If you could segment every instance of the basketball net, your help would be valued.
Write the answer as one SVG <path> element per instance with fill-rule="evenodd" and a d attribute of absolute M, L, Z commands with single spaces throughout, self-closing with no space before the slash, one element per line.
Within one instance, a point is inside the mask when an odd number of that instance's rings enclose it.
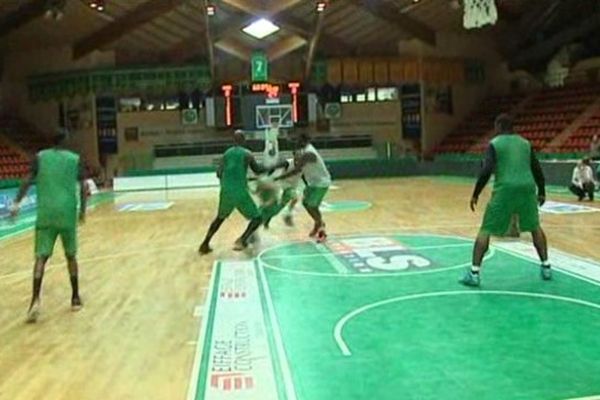
<path fill-rule="evenodd" d="M 478 28 L 488 24 L 495 24 L 498 18 L 498 12 L 494 0 L 463 0 L 464 4 L 464 9 L 463 26 L 468 29 Z"/>

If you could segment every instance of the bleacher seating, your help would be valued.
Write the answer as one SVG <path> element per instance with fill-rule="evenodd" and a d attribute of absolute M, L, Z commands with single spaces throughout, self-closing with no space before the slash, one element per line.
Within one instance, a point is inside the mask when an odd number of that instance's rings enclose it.
<path fill-rule="evenodd" d="M 559 153 L 580 152 L 587 152 L 590 148 L 591 141 L 595 134 L 600 136 L 600 109 L 599 109 L 591 116 L 574 132 L 556 149 Z"/>
<path fill-rule="evenodd" d="M 29 153 L 34 154 L 42 149 L 50 146 L 50 143 L 48 139 L 36 132 L 36 130 L 24 121 L 18 118 L 11 116 L 2 116 L 0 119 L 0 134 L 3 134 Z"/>
<path fill-rule="evenodd" d="M 506 96 L 498 96 L 487 98 L 478 109 L 472 113 L 449 135 L 435 148 L 435 153 L 439 154 L 446 153 L 462 153 L 466 152 L 480 140 L 484 136 L 493 129 L 493 122 L 496 115 L 503 112 L 508 112 L 517 105 L 524 99 L 524 95 L 510 95 Z"/>
<path fill-rule="evenodd" d="M 535 150 L 539 151 L 545 148 L 549 143 L 575 120 L 598 96 L 597 87 L 587 86 L 569 88 L 549 89 L 537 93 L 528 105 L 529 106 L 515 117 L 515 128 L 521 135 L 530 140 Z"/>
<path fill-rule="evenodd" d="M 27 158 L 9 146 L 4 145 L 0 145 L 0 179 L 17 179 L 23 177 L 28 171 L 30 162 Z"/>
<path fill-rule="evenodd" d="M 596 85 L 580 86 L 546 89 L 531 95 L 523 107 L 515 114 L 515 130 L 530 141 L 536 151 L 548 150 L 553 152 L 557 149 L 548 148 L 549 143 L 568 127 L 592 104 L 599 98 L 600 87 Z M 493 121 L 496 115 L 510 111 L 512 107 L 524 99 L 522 96 L 494 97 L 486 100 L 480 108 L 466 118 L 456 131 L 444 139 L 442 143 L 435 148 L 436 155 L 446 157 L 448 153 L 480 153 L 487 147 L 486 133 L 490 132 L 493 127 Z M 594 115 L 572 135 L 567 140 L 558 150 L 562 153 L 584 152 L 588 150 L 591 139 L 594 134 L 600 134 L 600 115 Z"/>
<path fill-rule="evenodd" d="M 47 139 L 35 132 L 35 130 L 23 121 L 15 117 L 9 116 L 2 116 L 0 119 L 0 135 L 10 139 L 9 143 L 11 142 L 17 145 L 27 153 L 32 155 L 41 149 L 48 147 L 49 143 Z M 5 179 L 19 179 L 28 173 L 30 161 L 27 156 L 7 144 L 0 144 L 0 180 Z"/>

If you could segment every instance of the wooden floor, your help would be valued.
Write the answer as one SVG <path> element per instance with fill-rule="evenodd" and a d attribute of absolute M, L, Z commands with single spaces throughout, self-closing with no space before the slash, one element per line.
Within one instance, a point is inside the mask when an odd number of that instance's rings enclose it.
<path fill-rule="evenodd" d="M 42 317 L 37 325 L 25 325 L 24 318 L 30 295 L 32 252 L 32 234 L 28 233 L 0 243 L 0 399 L 20 400 L 53 399 L 185 399 L 202 311 L 213 261 L 217 258 L 251 257 L 229 250 L 245 224 L 238 215 L 226 223 L 214 242 L 215 254 L 202 258 L 196 253 L 197 245 L 215 211 L 217 190 L 208 189 L 168 194 L 168 200 L 176 202 L 170 210 L 145 213 L 118 213 L 111 203 L 92 211 L 80 233 L 81 292 L 86 306 L 81 313 L 73 314 L 69 311 L 70 291 L 64 259 L 59 253 L 52 261 L 44 283 Z M 329 193 L 328 200 L 365 200 L 373 203 L 371 210 L 353 213 L 331 213 L 326 215 L 330 234 L 356 233 L 382 230 L 414 231 L 472 236 L 476 233 L 486 198 L 482 198 L 478 212 L 474 214 L 467 209 L 472 186 L 424 178 L 339 181 L 340 188 Z M 543 215 L 543 223 L 553 247 L 599 261 L 600 212 L 577 215 Z M 262 234 L 261 247 L 267 247 L 280 241 L 304 239 L 310 225 L 308 217 L 299 212 L 297 229 L 289 229 L 276 220 L 271 230 Z M 141 193 L 121 200 L 166 200 L 165 193 Z"/>

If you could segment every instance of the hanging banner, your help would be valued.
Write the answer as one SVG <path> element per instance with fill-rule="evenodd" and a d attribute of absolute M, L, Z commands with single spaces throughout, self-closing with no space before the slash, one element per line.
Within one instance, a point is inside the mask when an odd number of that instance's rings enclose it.
<path fill-rule="evenodd" d="M 422 130 L 421 105 L 421 88 L 419 84 L 414 84 L 410 85 L 402 85 L 401 90 L 402 127 L 403 137 L 410 139 L 417 139 L 421 138 Z"/>
<path fill-rule="evenodd" d="M 100 154 L 116 154 L 118 151 L 117 124 L 117 110 L 116 99 L 110 96 L 96 97 L 96 103 L 98 146 L 98 150 Z"/>
<path fill-rule="evenodd" d="M 252 82 L 268 82 L 268 60 L 266 54 L 262 51 L 257 51 L 252 54 L 251 61 L 251 74 Z"/>

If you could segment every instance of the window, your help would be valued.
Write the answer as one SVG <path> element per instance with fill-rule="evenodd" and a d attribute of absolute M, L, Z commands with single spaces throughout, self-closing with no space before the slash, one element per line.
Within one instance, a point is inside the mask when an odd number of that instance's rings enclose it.
<path fill-rule="evenodd" d="M 342 94 L 340 99 L 341 103 L 349 103 L 353 102 L 353 96 L 350 94 Z"/>
<path fill-rule="evenodd" d="M 365 102 L 366 100 L 366 94 L 364 93 L 358 93 L 360 94 L 356 94 L 356 102 Z"/>
<path fill-rule="evenodd" d="M 133 97 L 129 98 L 120 98 L 119 101 L 119 111 L 122 112 L 126 112 L 139 111 L 141 107 L 141 99 L 138 97 Z"/>
<path fill-rule="evenodd" d="M 176 110 L 180 108 L 180 105 L 179 98 L 175 97 L 170 97 L 165 100 L 165 109 L 168 110 Z"/>
<path fill-rule="evenodd" d="M 393 101 L 398 100 L 398 89 L 394 87 L 389 87 L 385 88 L 378 88 L 377 91 L 377 101 Z"/>
<path fill-rule="evenodd" d="M 367 91 L 367 101 L 372 102 L 373 102 L 377 101 L 377 97 L 376 92 L 377 94 L 377 89 L 375 88 L 368 88 Z"/>

